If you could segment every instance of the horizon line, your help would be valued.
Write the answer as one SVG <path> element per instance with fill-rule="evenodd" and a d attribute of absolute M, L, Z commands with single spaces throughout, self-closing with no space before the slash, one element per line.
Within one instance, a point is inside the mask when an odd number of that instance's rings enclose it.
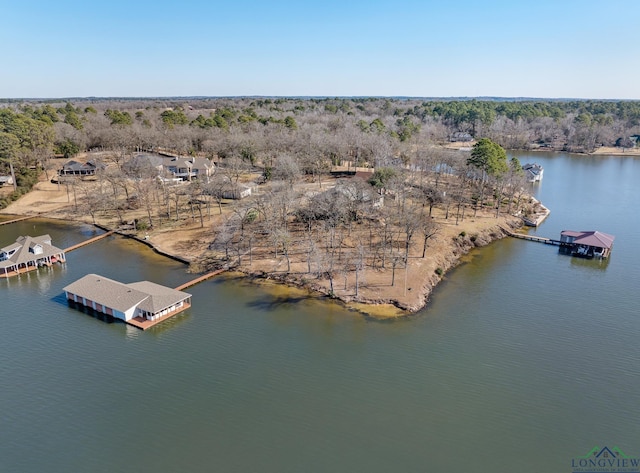
<path fill-rule="evenodd" d="M 62 101 L 79 100 L 89 101 L 94 100 L 192 100 L 215 99 L 241 99 L 245 98 L 258 99 L 296 99 L 301 100 L 324 99 L 391 99 L 414 100 L 473 100 L 496 101 L 601 101 L 618 102 L 625 101 L 632 102 L 640 99 L 598 98 L 562 97 L 507 96 L 492 96 L 488 95 L 478 96 L 461 95 L 457 96 L 421 96 L 399 95 L 254 95 L 202 95 L 148 96 L 70 96 L 48 97 L 0 97 L 0 102 L 31 101 L 53 101 L 58 100 Z"/>

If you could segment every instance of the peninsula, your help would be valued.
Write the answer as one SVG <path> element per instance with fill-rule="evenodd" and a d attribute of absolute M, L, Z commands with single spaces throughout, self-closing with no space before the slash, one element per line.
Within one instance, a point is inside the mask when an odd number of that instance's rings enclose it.
<path fill-rule="evenodd" d="M 638 128 L 629 118 L 638 104 L 563 102 L 440 101 L 379 99 L 273 99 L 267 98 L 105 100 L 13 104 L 0 110 L 3 142 L 0 174 L 7 176 L 0 191 L 0 205 L 5 213 L 51 217 L 97 224 L 133 236 L 163 252 L 190 263 L 193 272 L 209 272 L 221 269 L 304 287 L 350 303 L 391 306 L 410 313 L 424 307 L 432 289 L 468 250 L 488 243 L 521 226 L 524 219 L 534 220 L 545 209 L 528 195 L 530 186 L 517 159 L 508 160 L 503 147 L 594 152 L 598 146 L 585 138 L 588 125 L 601 122 L 600 144 L 630 153 L 637 152 Z"/>
<path fill-rule="evenodd" d="M 103 185 L 98 179 L 82 180 L 72 183 L 42 180 L 28 193 L 6 208 L 3 213 L 38 216 L 93 223 L 138 238 L 161 252 L 191 263 L 192 272 L 202 272 L 220 268 L 240 272 L 246 276 L 266 279 L 306 288 L 337 298 L 366 313 L 384 316 L 395 316 L 417 311 L 425 305 L 432 290 L 450 268 L 459 263 L 460 257 L 475 247 L 485 245 L 522 225 L 522 219 L 515 214 L 515 205 L 507 213 L 507 204 L 498 214 L 494 205 L 483 205 L 476 209 L 468 200 L 447 201 L 436 198 L 431 202 L 425 197 L 423 188 L 408 187 L 407 195 L 397 194 L 402 186 L 380 192 L 363 178 L 370 179 L 376 173 L 363 169 L 353 172 L 338 168 L 334 177 L 330 174 L 319 179 L 300 179 L 285 190 L 280 186 L 250 183 L 260 175 L 247 173 L 241 177 L 254 192 L 245 199 L 218 199 L 202 192 L 194 205 L 186 191 L 193 185 L 186 183 L 171 188 L 172 215 L 153 219 L 153 228 L 147 224 L 148 216 L 145 208 L 134 204 L 119 211 L 126 219 L 119 218 L 117 211 L 89 211 L 87 199 Z M 524 194 L 518 197 L 520 212 L 534 203 Z M 451 176 L 441 176 L 443 189 L 451 189 Z M 101 154 L 93 153 L 75 157 L 83 162 Z M 279 232 L 268 231 L 271 225 Z M 279 201 L 286 194 L 289 200 Z M 64 159 L 56 160 L 62 166 Z"/>

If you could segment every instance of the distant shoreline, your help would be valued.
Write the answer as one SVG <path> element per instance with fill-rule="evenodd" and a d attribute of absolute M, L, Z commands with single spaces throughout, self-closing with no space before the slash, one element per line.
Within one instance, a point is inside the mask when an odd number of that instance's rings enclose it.
<path fill-rule="evenodd" d="M 630 148 L 608 147 L 603 146 L 596 149 L 592 152 L 584 152 L 568 151 L 551 148 L 538 147 L 506 149 L 509 152 L 532 152 L 536 153 L 540 152 L 573 154 L 587 156 L 626 156 L 633 157 L 640 156 L 640 147 Z M 453 142 L 443 145 L 443 148 L 459 150 L 468 150 L 472 148 L 476 141 L 471 141 L 469 142 Z"/>

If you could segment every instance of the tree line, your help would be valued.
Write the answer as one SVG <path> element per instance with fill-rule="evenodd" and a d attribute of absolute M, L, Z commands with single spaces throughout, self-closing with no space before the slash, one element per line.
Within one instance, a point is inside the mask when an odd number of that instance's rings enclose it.
<path fill-rule="evenodd" d="M 440 231 L 433 212 L 455 225 L 480 212 L 495 215 L 529 211 L 520 162 L 507 160 L 503 145 L 488 137 L 478 137 L 472 151 L 454 151 L 439 146 L 462 127 L 427 115 L 418 117 L 414 109 L 425 105 L 406 100 L 368 99 L 294 99 L 244 98 L 190 101 L 104 101 L 55 104 L 15 104 L 0 111 L 2 159 L 21 169 L 54 173 L 49 160 L 53 152 L 70 157 L 82 150 L 101 151 L 91 156 L 103 163 L 92 183 L 74 179 L 63 182 L 78 214 L 110 219 L 117 224 L 135 219 L 138 230 L 174 225 L 188 217 L 202 226 L 217 213 L 217 223 L 210 233 L 208 265 L 250 267 L 255 259 L 279 261 L 280 271 L 304 273 L 307 277 L 327 281 L 332 293 L 338 284 L 353 284 L 356 295 L 367 271 L 389 271 L 392 285 L 396 283 L 396 269 L 407 268 L 410 258 L 426 258 L 429 241 Z M 130 159 L 143 149 L 211 159 L 217 166 L 217 172 L 209 179 L 195 179 L 180 186 L 169 185 L 152 165 Z M 249 179 L 256 190 L 253 197 L 231 203 L 224 198 L 230 189 Z M 331 179 L 330 172 L 339 169 L 348 173 L 372 167 L 364 179 Z M 471 243 L 475 235 L 459 235 Z"/>

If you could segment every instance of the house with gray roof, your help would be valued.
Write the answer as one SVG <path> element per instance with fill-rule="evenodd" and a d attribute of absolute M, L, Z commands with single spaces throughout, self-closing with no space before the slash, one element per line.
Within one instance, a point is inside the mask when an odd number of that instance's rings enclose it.
<path fill-rule="evenodd" d="M 127 284 L 123 283 L 95 274 L 88 274 L 64 288 L 67 300 L 89 308 L 101 313 L 120 319 L 133 325 L 140 326 L 139 322 L 154 321 L 170 317 L 190 307 L 191 294 L 177 290 L 148 281 L 143 281 Z"/>
<path fill-rule="evenodd" d="M 186 180 L 190 180 L 196 178 L 206 178 L 211 176 L 214 172 L 214 165 L 209 159 L 198 157 L 166 157 L 162 167 L 166 170 L 174 176 Z"/>
<path fill-rule="evenodd" d="M 536 163 L 528 163 L 524 165 L 523 164 L 522 168 L 525 174 L 525 176 L 528 182 L 540 182 L 543 177 L 544 170 L 542 166 Z"/>
<path fill-rule="evenodd" d="M 94 162 L 95 161 L 89 161 L 85 163 L 80 162 L 73 160 L 71 160 L 66 163 L 63 166 L 57 173 L 61 176 L 92 176 L 96 174 L 97 170 L 106 168 L 103 164 Z"/>
<path fill-rule="evenodd" d="M 136 155 L 123 167 L 131 174 L 135 174 L 139 170 L 147 170 L 155 172 L 160 176 L 164 175 L 179 179 L 183 181 L 189 181 L 193 179 L 207 179 L 215 173 L 215 166 L 213 162 L 208 159 L 200 157 L 189 157 L 171 156 L 151 154 L 144 153 Z"/>
<path fill-rule="evenodd" d="M 65 255 L 64 251 L 52 245 L 52 241 L 49 235 L 35 236 L 37 237 L 25 236 L 21 236 L 12 244 L 0 249 L 0 276 L 7 277 L 17 275 L 23 272 L 34 270 L 42 266 L 49 266 L 56 262 L 65 262 Z"/>

